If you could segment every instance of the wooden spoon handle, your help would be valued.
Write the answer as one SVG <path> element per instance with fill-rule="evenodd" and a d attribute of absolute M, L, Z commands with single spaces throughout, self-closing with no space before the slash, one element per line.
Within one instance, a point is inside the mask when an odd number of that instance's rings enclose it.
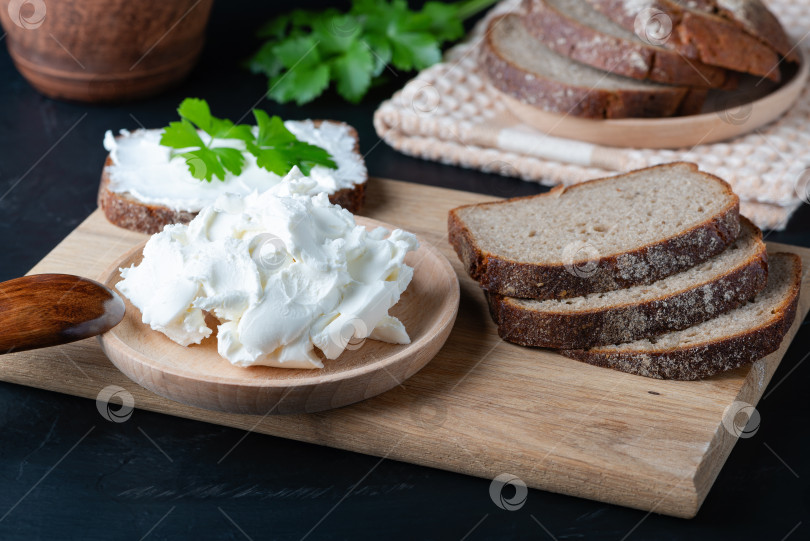
<path fill-rule="evenodd" d="M 41 274 L 23 277 L 0 283 L 0 354 L 62 344 L 101 334 L 120 322 L 125 312 L 125 306 L 121 298 L 113 291 L 98 282 L 77 276 L 61 274 Z"/>

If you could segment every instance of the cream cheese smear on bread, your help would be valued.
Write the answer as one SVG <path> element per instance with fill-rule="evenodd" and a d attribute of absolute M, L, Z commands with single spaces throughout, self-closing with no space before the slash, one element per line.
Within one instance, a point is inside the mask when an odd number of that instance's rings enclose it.
<path fill-rule="evenodd" d="M 262 192 L 280 187 L 283 177 L 257 165 L 256 157 L 245 152 L 245 165 L 239 176 L 228 173 L 223 181 L 205 182 L 193 177 L 188 164 L 181 158 L 172 154 L 173 149 L 160 144 L 163 129 L 141 129 L 133 131 L 122 130 L 117 138 L 112 131 L 107 131 L 104 138 L 104 148 L 109 151 L 112 162 L 106 169 L 110 180 L 109 189 L 116 193 L 129 193 L 142 203 L 164 206 L 179 211 L 197 212 L 214 202 L 222 194 L 248 195 L 254 191 Z M 356 141 L 347 125 L 329 122 L 324 122 L 317 126 L 310 120 L 300 121 L 285 121 L 283 125 L 301 141 L 315 145 L 326 150 L 333 158 L 338 169 L 315 165 L 308 176 L 315 182 L 309 188 L 309 196 L 322 192 L 332 194 L 362 182 L 366 179 L 366 169 L 362 159 L 354 150 Z M 215 139 L 213 146 L 245 149 L 245 142 L 237 139 Z M 207 145 L 211 137 L 201 131 L 200 136 Z"/>
<path fill-rule="evenodd" d="M 352 213 L 330 203 L 326 194 L 309 195 L 318 188 L 318 180 L 303 176 L 296 167 L 279 184 L 283 189 L 239 195 L 223 194 L 188 224 L 169 225 L 146 242 L 142 263 L 121 270 L 122 281 L 116 287 L 142 312 L 142 321 L 181 345 L 198 344 L 214 332 L 206 323 L 206 311 L 218 319 L 218 352 L 235 366 L 263 365 L 290 368 L 320 368 L 324 365 L 313 349 L 318 348 L 328 360 L 337 358 L 353 340 L 368 338 L 401 344 L 411 342 L 402 323 L 388 313 L 412 280 L 413 269 L 403 262 L 407 253 L 417 248 L 416 236 L 405 231 L 380 228 L 370 231 L 356 223 Z"/>

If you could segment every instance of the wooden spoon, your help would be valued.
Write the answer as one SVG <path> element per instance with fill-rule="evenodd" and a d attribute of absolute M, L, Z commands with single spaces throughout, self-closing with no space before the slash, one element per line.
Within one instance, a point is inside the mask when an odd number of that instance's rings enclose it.
<path fill-rule="evenodd" d="M 64 274 L 41 274 L 27 276 L 0 283 L 0 354 L 63 344 L 105 333 L 121 321 L 125 312 L 125 306 L 118 294 L 98 282 L 77 276 Z"/>

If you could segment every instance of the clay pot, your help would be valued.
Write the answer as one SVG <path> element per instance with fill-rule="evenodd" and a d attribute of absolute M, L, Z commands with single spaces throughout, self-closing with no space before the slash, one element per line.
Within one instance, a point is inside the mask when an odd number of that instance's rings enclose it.
<path fill-rule="evenodd" d="M 0 9 L 0 22 L 7 33 L 6 42 L 11 57 L 18 70 L 38 91 L 50 97 L 90 102 L 122 101 L 154 95 L 183 79 L 193 67 L 203 47 L 205 30 L 213 0 L 8 0 Z"/>

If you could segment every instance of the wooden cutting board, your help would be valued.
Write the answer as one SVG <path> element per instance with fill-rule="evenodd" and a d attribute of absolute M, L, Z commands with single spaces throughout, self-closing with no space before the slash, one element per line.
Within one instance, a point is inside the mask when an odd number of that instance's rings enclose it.
<path fill-rule="evenodd" d="M 0 365 L 1 380 L 95 399 L 107 385 L 118 385 L 133 393 L 135 407 L 488 478 L 509 472 L 533 487 L 681 517 L 694 517 L 735 443 L 730 416 L 738 411 L 735 401 L 756 405 L 809 308 L 810 293 L 804 285 L 796 321 L 780 350 L 752 366 L 699 382 L 665 382 L 629 375 L 580 363 L 543 350 L 523 348 L 501 341 L 489 317 L 482 293 L 464 271 L 447 243 L 446 212 L 454 206 L 493 199 L 485 196 L 394 181 L 371 179 L 365 215 L 408 229 L 435 245 L 450 259 L 461 280 L 461 305 L 455 327 L 443 349 L 423 370 L 391 391 L 352 406 L 321 413 L 290 416 L 253 416 L 212 412 L 169 401 L 138 386 L 119 373 L 102 352 L 96 338 L 53 348 L 6 355 Z M 64 272 L 98 278 L 106 266 L 147 237 L 111 226 L 97 210 L 30 272 Z M 770 250 L 789 250 L 801 255 L 807 269 L 810 264 L 810 249 L 771 244 Z"/>

